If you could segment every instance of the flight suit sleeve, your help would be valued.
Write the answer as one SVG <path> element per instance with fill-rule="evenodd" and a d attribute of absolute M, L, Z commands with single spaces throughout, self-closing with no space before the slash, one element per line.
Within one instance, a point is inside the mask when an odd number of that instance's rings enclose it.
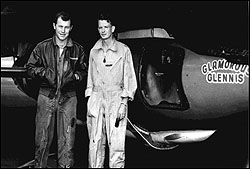
<path fill-rule="evenodd" d="M 134 68 L 133 63 L 131 52 L 129 48 L 128 47 L 125 53 L 124 68 L 124 72 L 123 76 L 124 82 L 123 81 L 124 85 L 123 92 L 122 91 L 121 97 L 128 97 L 128 100 L 132 101 L 134 99 L 134 95 L 136 91 L 137 87 L 136 75 L 135 72 Z"/>
<path fill-rule="evenodd" d="M 27 72 L 30 77 L 34 78 L 38 77 L 42 78 L 45 74 L 45 72 L 46 70 L 44 65 L 42 61 L 41 51 L 38 45 L 33 49 L 33 50 L 28 61 L 25 66 L 27 68 Z"/>
<path fill-rule="evenodd" d="M 87 82 L 87 86 L 85 92 L 85 97 L 87 97 L 91 95 L 92 93 L 93 83 L 92 79 L 93 71 L 93 62 L 92 51 L 90 51 L 89 62 L 88 69 Z"/>

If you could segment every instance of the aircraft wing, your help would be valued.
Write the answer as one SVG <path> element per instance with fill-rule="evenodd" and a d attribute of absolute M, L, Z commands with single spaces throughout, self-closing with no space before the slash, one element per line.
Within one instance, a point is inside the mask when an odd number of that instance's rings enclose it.
<path fill-rule="evenodd" d="M 1 77 L 28 77 L 27 73 L 27 69 L 23 67 L 1 67 Z"/>

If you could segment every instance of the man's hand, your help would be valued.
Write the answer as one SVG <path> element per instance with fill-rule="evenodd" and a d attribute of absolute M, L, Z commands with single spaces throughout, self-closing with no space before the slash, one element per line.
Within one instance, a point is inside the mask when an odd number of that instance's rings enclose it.
<path fill-rule="evenodd" d="M 74 75 L 76 80 L 79 81 L 80 79 L 79 75 L 75 73 Z"/>
<path fill-rule="evenodd" d="M 128 106 L 124 103 L 121 103 L 119 108 L 118 111 L 117 118 L 121 120 L 125 117 L 126 113 L 126 106 Z"/>

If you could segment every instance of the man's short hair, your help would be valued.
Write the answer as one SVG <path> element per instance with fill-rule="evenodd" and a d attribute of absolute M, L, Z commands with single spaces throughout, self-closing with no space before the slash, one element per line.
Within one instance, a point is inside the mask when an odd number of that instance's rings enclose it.
<path fill-rule="evenodd" d="M 108 20 L 106 21 L 112 25 L 116 25 L 114 23 L 114 20 L 110 14 L 111 13 L 103 12 L 102 14 L 101 12 L 97 19 L 97 21 L 102 20 Z"/>
<path fill-rule="evenodd" d="M 60 18 L 61 17 L 63 21 L 69 21 L 70 19 L 70 24 L 73 25 L 72 22 L 72 20 L 70 14 L 64 11 L 60 11 L 62 12 L 58 12 L 55 17 L 54 22 L 56 25 L 58 18 Z"/>

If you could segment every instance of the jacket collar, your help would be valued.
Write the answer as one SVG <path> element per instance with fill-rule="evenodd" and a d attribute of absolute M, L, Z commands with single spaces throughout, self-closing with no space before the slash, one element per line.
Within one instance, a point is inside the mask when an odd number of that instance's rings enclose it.
<path fill-rule="evenodd" d="M 72 47 L 73 46 L 73 42 L 71 38 L 69 37 L 68 37 L 66 46 L 68 47 Z M 57 45 L 56 42 L 56 35 L 55 35 L 52 37 L 52 41 L 55 46 Z"/>
<path fill-rule="evenodd" d="M 94 46 L 93 49 L 103 49 L 104 51 L 103 40 L 101 39 L 99 39 Z M 111 45 L 108 49 L 109 49 L 113 51 L 117 51 L 118 47 L 117 40 L 114 38 Z"/>

